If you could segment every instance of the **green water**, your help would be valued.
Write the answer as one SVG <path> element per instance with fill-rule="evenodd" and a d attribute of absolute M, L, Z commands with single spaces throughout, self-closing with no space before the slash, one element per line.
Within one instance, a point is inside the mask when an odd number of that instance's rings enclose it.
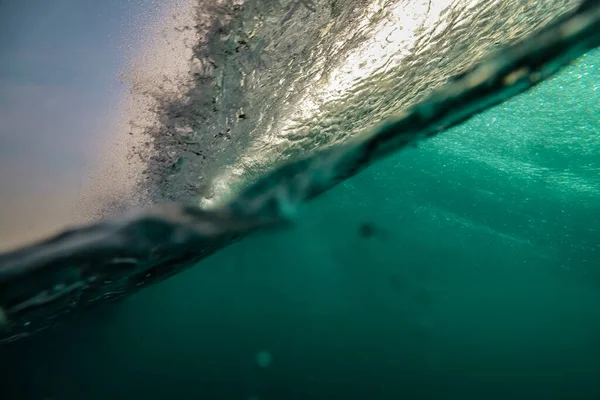
<path fill-rule="evenodd" d="M 387 159 L 302 207 L 296 224 L 291 229 L 252 236 L 207 259 L 194 268 L 118 303 L 102 308 L 53 331 L 2 349 L 2 399 L 220 399 L 224 400 L 393 399 L 600 399 L 600 106 L 600 53 L 596 50 L 547 83 L 420 146 Z"/>

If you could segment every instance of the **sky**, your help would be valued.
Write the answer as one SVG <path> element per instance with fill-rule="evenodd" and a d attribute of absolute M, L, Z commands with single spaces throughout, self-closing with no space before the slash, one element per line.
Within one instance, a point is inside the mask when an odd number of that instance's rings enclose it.
<path fill-rule="evenodd" d="M 113 128 L 123 87 L 120 74 L 132 52 L 141 42 L 140 29 L 151 16 L 155 0 L 129 0 L 0 0 L 0 251 L 36 239 L 77 221 L 79 217 L 73 211 L 86 177 L 102 157 L 98 150 Z"/>

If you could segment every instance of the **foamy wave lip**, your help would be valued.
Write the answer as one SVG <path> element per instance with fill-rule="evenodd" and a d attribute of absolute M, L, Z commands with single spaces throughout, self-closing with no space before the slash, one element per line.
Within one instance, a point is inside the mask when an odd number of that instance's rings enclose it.
<path fill-rule="evenodd" d="M 153 201 L 146 188 L 148 163 L 161 149 L 155 147 L 155 140 L 147 134 L 149 130 L 157 129 L 161 124 L 161 114 L 156 111 L 163 101 L 182 97 L 193 81 L 193 47 L 198 41 L 198 32 L 190 27 L 195 25 L 197 0 L 171 0 L 147 9 L 138 17 L 136 34 L 131 37 L 129 42 L 122 44 L 123 49 L 129 56 L 128 64 L 121 72 L 123 87 L 112 129 L 105 137 L 98 150 L 101 160 L 99 167 L 94 170 L 85 186 L 79 208 L 88 220 L 105 217 L 135 206 L 147 205 Z"/>

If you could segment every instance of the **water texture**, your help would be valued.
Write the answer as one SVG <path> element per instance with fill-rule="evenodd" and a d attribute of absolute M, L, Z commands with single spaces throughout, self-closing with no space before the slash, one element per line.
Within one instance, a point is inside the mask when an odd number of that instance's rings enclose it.
<path fill-rule="evenodd" d="M 6 374 L 17 378 L 4 385 L 14 398 L 48 398 L 367 399 L 429 398 L 494 399 L 592 399 L 600 397 L 600 156 L 600 53 L 593 49 L 535 88 L 447 130 L 467 116 L 513 95 L 552 72 L 581 44 L 595 36 L 589 34 L 563 47 L 544 40 L 529 48 L 525 73 L 515 61 L 521 47 L 462 75 L 489 51 L 514 42 L 574 9 L 573 2 L 455 2 L 446 6 L 416 2 L 247 2 L 243 4 L 205 4 L 206 31 L 195 51 L 209 60 L 183 96 L 158 100 L 160 121 L 146 132 L 151 138 L 144 193 L 154 202 L 170 198 L 205 205 L 207 209 L 158 208 L 156 219 L 117 219 L 65 237 L 66 249 L 100 243 L 119 249 L 123 238 L 140 246 L 125 255 L 141 256 L 154 238 L 169 237 L 179 244 L 201 246 L 207 238 L 218 238 L 206 249 L 230 245 L 195 266 L 120 301 L 68 320 L 56 328 L 1 348 Z M 206 254 L 182 251 L 176 259 L 156 264 L 162 280 L 177 262 Z M 236 242 L 236 235 L 292 217 L 293 224 L 282 229 L 264 230 Z M 472 85 L 481 75 L 507 66 L 498 85 Z M 122 260 L 112 265 L 125 269 L 128 284 L 153 281 L 127 269 L 135 260 Z M 404 36 L 393 17 L 413 12 L 417 24 Z M 383 154 L 389 156 L 347 180 L 341 181 Z M 267 175 L 274 165 L 299 158 L 303 160 Z M 158 260 L 166 260 L 174 247 L 158 248 Z M 5 268 L 24 253 L 2 257 Z M 147 230 L 131 231 L 136 221 L 146 223 Z M 387 40 L 368 40 L 385 31 Z M 226 41 L 232 48 L 217 58 Z M 323 192 L 309 203 L 304 199 Z"/>

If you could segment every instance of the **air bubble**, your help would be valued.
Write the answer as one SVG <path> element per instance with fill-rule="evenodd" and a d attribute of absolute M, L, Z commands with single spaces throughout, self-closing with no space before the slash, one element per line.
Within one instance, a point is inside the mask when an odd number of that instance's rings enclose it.
<path fill-rule="evenodd" d="M 267 351 L 259 351 L 261 352 L 257 353 L 256 360 L 258 366 L 262 368 L 266 368 L 270 366 L 272 362 L 272 355 Z"/>

